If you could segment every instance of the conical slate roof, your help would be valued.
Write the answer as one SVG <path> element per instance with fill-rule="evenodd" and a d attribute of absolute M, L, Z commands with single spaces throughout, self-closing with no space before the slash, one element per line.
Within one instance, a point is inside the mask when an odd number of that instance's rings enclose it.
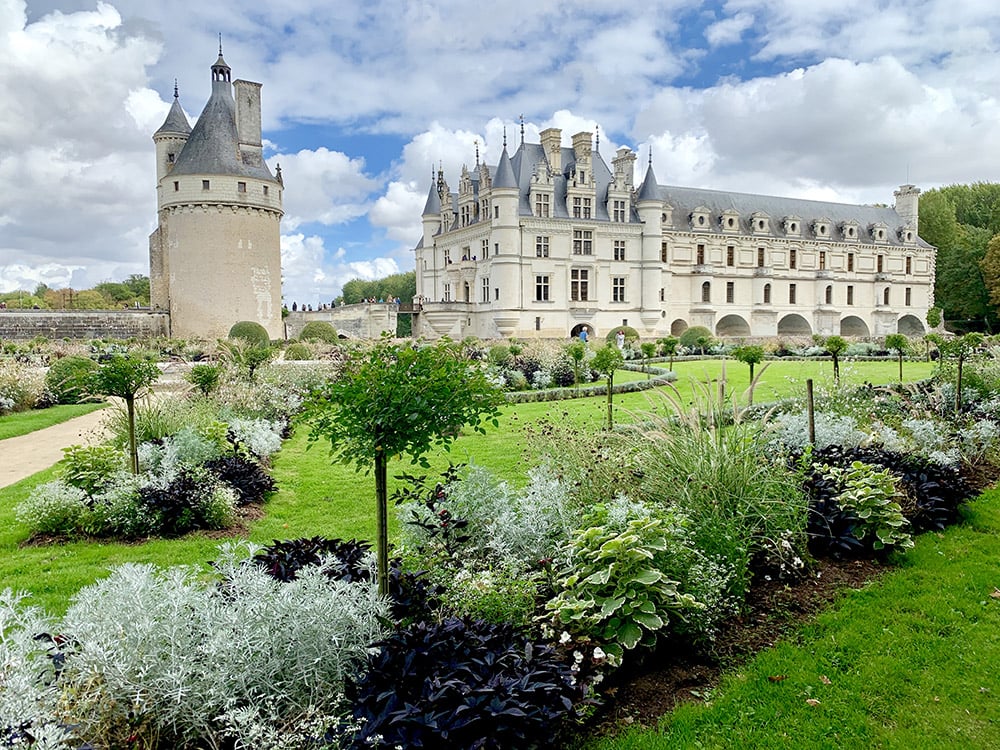
<path fill-rule="evenodd" d="M 646 176 L 640 188 L 637 198 L 637 202 L 649 200 L 661 200 L 659 189 L 651 162 L 647 168 Z"/>
<path fill-rule="evenodd" d="M 181 134 L 186 135 L 191 133 L 191 127 L 175 93 L 174 99 L 163 125 L 153 135 L 168 134 Z"/>
<path fill-rule="evenodd" d="M 516 179 L 510 158 L 507 152 L 506 146 L 504 146 L 495 174 L 493 176 L 492 186 L 494 189 L 501 188 L 518 188 L 518 183 Z"/>
<path fill-rule="evenodd" d="M 422 215 L 438 215 L 441 211 L 441 204 L 437 186 L 435 182 L 432 181 Z"/>

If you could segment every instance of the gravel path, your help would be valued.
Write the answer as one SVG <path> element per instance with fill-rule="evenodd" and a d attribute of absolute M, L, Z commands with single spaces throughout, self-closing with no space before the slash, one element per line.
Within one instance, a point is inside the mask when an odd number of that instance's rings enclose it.
<path fill-rule="evenodd" d="M 62 449 L 72 445 L 98 442 L 102 434 L 101 423 L 106 415 L 107 409 L 97 411 L 21 436 L 0 440 L 0 488 L 8 486 L 49 467 L 63 458 Z"/>

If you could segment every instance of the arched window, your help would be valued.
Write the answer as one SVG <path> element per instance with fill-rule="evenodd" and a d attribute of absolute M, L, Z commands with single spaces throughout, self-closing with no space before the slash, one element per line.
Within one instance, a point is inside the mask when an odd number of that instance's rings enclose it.
<path fill-rule="evenodd" d="M 764 285 L 763 290 L 763 304 L 770 304 L 771 300 L 771 286 L 769 283 Z"/>
<path fill-rule="evenodd" d="M 825 289 L 825 304 L 830 305 L 832 304 L 833 290 L 832 285 L 828 285 Z"/>
<path fill-rule="evenodd" d="M 890 304 L 890 287 L 885 287 L 883 294 L 883 304 L 887 306 Z"/>
<path fill-rule="evenodd" d="M 701 290 L 702 294 L 701 299 L 702 302 L 707 303 L 711 301 L 711 286 L 710 282 L 705 281 L 702 285 Z"/>

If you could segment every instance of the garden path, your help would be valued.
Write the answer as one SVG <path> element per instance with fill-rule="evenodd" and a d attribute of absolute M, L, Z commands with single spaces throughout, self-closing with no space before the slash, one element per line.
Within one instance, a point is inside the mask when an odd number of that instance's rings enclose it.
<path fill-rule="evenodd" d="M 0 440 L 0 488 L 8 486 L 51 466 L 63 458 L 62 449 L 71 445 L 98 442 L 102 434 L 101 423 L 106 415 L 106 410 L 99 410 L 25 435 Z"/>

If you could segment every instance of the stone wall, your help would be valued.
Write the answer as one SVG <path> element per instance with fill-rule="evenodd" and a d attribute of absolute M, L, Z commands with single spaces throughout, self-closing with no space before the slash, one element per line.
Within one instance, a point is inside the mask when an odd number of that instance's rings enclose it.
<path fill-rule="evenodd" d="M 5 310 L 0 312 L 0 340 L 28 340 L 40 335 L 50 339 L 67 339 L 80 340 L 108 338 L 119 339 L 136 338 L 143 339 L 168 336 L 169 316 L 164 312 L 153 312 L 145 310 L 97 311 Z"/>
<path fill-rule="evenodd" d="M 388 303 L 360 303 L 316 311 L 304 311 L 290 312 L 285 319 L 285 328 L 286 338 L 296 338 L 306 323 L 316 320 L 330 322 L 340 335 L 350 338 L 377 339 L 385 332 L 395 335 L 397 328 L 398 305 Z"/>

